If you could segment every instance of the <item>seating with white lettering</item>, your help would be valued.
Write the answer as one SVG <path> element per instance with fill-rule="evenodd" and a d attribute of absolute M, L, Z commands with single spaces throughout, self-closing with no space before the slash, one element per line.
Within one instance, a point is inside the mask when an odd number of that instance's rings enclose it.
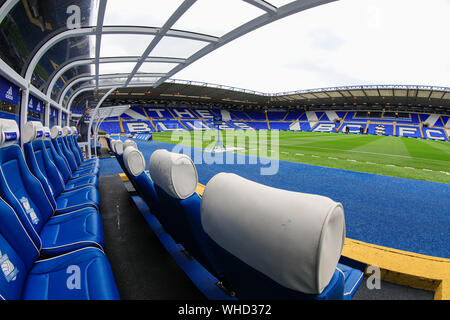
<path fill-rule="evenodd" d="M 0 147 L 0 195 L 13 209 L 37 248 L 45 255 L 57 255 L 89 246 L 103 248 L 104 240 L 101 218 L 97 210 L 92 207 L 83 208 L 58 215 L 41 182 L 30 171 L 26 163 L 21 149 L 17 143 L 19 136 L 18 124 L 13 120 L 0 119 L 0 132 L 1 136 Z"/>
<path fill-rule="evenodd" d="M 86 247 L 50 258 L 38 260 L 41 250 L 32 239 L 16 213 L 10 205 L 0 198 L 0 262 L 3 275 L 0 279 L 0 298 L 4 300 L 17 300 L 21 299 L 36 300 L 105 300 L 120 299 L 110 264 L 104 253 L 98 247 Z"/>

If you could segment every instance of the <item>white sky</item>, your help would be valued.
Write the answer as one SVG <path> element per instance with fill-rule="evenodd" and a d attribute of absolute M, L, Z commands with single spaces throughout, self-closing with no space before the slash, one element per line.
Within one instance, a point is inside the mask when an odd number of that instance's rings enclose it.
<path fill-rule="evenodd" d="M 237 87 L 270 93 L 315 88 L 350 85 L 375 84 L 397 84 L 450 86 L 450 0 L 341 0 L 301 12 L 268 25 L 237 39 L 202 58 L 172 77 L 176 79 L 194 80 Z M 199 32 L 219 36 L 264 12 L 240 0 L 198 0 L 173 28 Z M 161 26 L 183 0 L 108 0 L 104 25 L 132 25 Z M 140 55 L 152 38 L 148 36 L 116 36 L 103 37 L 101 56 Z M 187 57 L 205 44 L 187 41 L 181 46 L 170 40 L 165 40 L 156 47 L 151 56 L 166 56 Z M 115 65 L 111 64 L 102 68 L 106 72 L 130 72 L 134 64 Z M 160 72 L 160 66 L 145 65 L 145 72 Z M 268 1 L 276 5 L 290 2 L 281 0 Z"/>

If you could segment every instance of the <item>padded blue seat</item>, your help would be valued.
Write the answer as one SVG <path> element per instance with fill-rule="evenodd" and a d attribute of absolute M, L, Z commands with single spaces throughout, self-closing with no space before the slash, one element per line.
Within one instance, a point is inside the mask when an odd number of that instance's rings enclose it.
<path fill-rule="evenodd" d="M 77 128 L 73 126 L 69 128 L 71 129 L 71 135 L 67 137 L 71 145 L 72 150 L 74 153 L 78 158 L 77 162 L 79 166 L 82 165 L 94 165 L 98 168 L 100 164 L 98 158 L 84 159 L 83 157 L 83 153 L 77 141 L 78 133 Z"/>
<path fill-rule="evenodd" d="M 346 299 L 346 293 L 351 296 L 358 289 L 362 275 L 361 271 L 338 263 L 340 259 L 345 237 L 345 219 L 342 205 L 326 197 L 289 191 L 273 188 L 251 181 L 230 173 L 219 173 L 208 182 L 203 193 L 201 207 L 201 223 L 210 240 L 211 246 L 233 291 L 239 299 L 334 299 Z"/>
<path fill-rule="evenodd" d="M 65 184 L 65 190 L 75 189 L 89 185 L 95 186 L 97 189 L 98 185 L 98 177 L 95 175 L 88 175 L 72 178 L 70 169 L 66 163 L 62 156 L 59 155 L 54 146 L 51 140 L 50 134 L 50 130 L 48 127 L 44 127 L 44 132 L 43 143 L 46 149 L 48 155 L 51 161 L 55 164 L 58 169 L 61 176 Z"/>
<path fill-rule="evenodd" d="M 149 172 L 155 186 L 155 190 L 158 197 L 162 221 L 164 226 L 167 225 L 167 229 L 174 237 L 189 253 L 193 257 L 206 269 L 223 283 L 225 283 L 225 277 L 221 266 L 211 248 L 208 235 L 205 232 L 201 223 L 201 197 L 195 192 L 198 184 L 198 177 L 196 167 L 190 158 L 183 154 L 173 153 L 163 149 L 153 151 L 149 163 Z M 128 147 L 124 153 L 124 163 L 127 168 L 138 167 L 145 163 L 141 153 L 136 149 L 132 147 Z"/>
<path fill-rule="evenodd" d="M 99 163 L 98 159 L 89 159 L 89 161 L 83 161 L 83 157 L 82 154 L 79 154 L 79 150 L 73 144 L 73 137 L 75 133 L 72 128 L 72 127 L 65 126 L 64 128 L 63 126 L 63 136 L 62 140 L 66 147 L 71 153 L 72 154 L 78 169 L 98 168 L 99 164 Z"/>
<path fill-rule="evenodd" d="M 43 135 L 43 127 L 41 123 L 37 121 L 29 121 L 24 128 L 24 154 L 29 167 L 34 176 L 38 178 L 46 192 L 46 194 L 57 214 L 69 212 L 78 209 L 86 207 L 93 207 L 99 210 L 99 197 L 98 190 L 93 186 L 86 186 L 66 191 L 64 182 L 55 164 L 50 159 L 48 155 L 42 139 Z"/>
<path fill-rule="evenodd" d="M 8 300 L 30 299 L 37 300 L 55 300 L 62 299 L 67 300 L 80 299 L 103 300 L 120 299 L 119 295 L 109 262 L 103 252 L 99 248 L 89 247 L 70 252 L 63 255 L 36 261 L 40 253 L 39 249 L 31 239 L 13 210 L 4 200 L 0 198 L 0 257 L 3 276 L 0 276 L 0 298 Z M 71 282 L 69 277 L 77 273 L 81 276 Z"/>
<path fill-rule="evenodd" d="M 87 175 L 98 175 L 98 168 L 92 167 L 94 168 L 78 168 L 78 167 L 72 152 L 68 149 L 62 138 L 64 133 L 60 126 L 55 126 L 51 128 L 51 134 L 52 142 L 58 154 L 63 157 L 65 161 L 68 168 L 70 169 L 72 178 L 76 178 Z"/>
<path fill-rule="evenodd" d="M 101 248 L 104 244 L 104 239 L 101 218 L 96 208 L 85 208 L 63 214 L 54 218 L 56 212 L 40 181 L 30 172 L 20 148 L 16 143 L 19 136 L 17 124 L 14 120 L 0 119 L 0 134 L 3 138 L 0 142 L 0 196 L 13 208 L 24 227 L 38 248 L 45 254 L 62 254 L 81 247 L 94 246 Z M 69 232 L 53 231 L 57 229 L 71 231 Z"/>

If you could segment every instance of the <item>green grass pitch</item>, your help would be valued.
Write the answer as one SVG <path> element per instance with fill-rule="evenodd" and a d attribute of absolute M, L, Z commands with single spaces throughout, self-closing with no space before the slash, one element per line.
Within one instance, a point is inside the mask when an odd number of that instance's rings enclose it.
<path fill-rule="evenodd" d="M 257 155 L 268 158 L 278 158 L 282 160 L 377 174 L 445 183 L 450 184 L 450 143 L 446 142 L 399 137 L 333 133 L 295 132 L 279 131 L 279 139 L 271 140 L 271 132 L 221 131 L 221 138 L 224 142 L 225 147 L 235 146 L 243 147 L 246 151 L 234 151 L 250 155 Z M 154 134 L 154 140 L 163 142 L 174 143 L 206 148 L 212 148 L 216 140 L 217 131 L 209 131 L 206 136 L 200 136 L 201 132 L 178 132 L 174 134 L 167 132 Z M 260 139 L 256 142 L 247 138 L 253 134 L 263 134 L 258 137 L 267 136 L 267 142 Z M 236 145 L 236 141 L 241 141 L 241 143 Z"/>

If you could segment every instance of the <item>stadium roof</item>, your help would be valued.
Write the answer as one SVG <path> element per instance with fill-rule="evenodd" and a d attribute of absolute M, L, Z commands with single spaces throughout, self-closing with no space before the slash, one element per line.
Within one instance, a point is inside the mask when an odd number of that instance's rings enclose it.
<path fill-rule="evenodd" d="M 336 0 L 299 0 L 295 1 L 277 0 L 246 0 L 238 1 L 238 5 L 244 7 L 246 14 L 238 25 L 231 25 L 229 29 L 221 34 L 212 35 L 177 29 L 177 22 L 194 10 L 197 0 L 171 0 L 171 9 L 160 13 L 155 21 L 149 21 L 147 25 L 135 25 L 128 19 L 128 24 L 122 24 L 127 18 L 125 14 L 117 23 L 108 17 L 109 9 L 119 1 L 98 0 L 60 1 L 53 0 L 39 1 L 1 0 L 0 19 L 2 31 L 0 42 L 1 47 L 0 74 L 24 90 L 26 98 L 21 100 L 25 111 L 30 94 L 59 109 L 67 112 L 75 98 L 82 93 L 96 94 L 105 88 L 107 94 L 119 88 L 149 87 L 156 88 L 190 64 L 235 39 L 265 25 L 288 16 Z M 106 41 L 113 41 L 118 47 L 116 56 L 102 56 L 102 44 Z M 153 1 L 154 12 L 159 10 L 158 1 Z M 230 5 L 233 1 L 227 1 L 222 4 Z M 143 51 L 134 50 L 143 46 Z M 218 25 L 224 21 L 215 21 Z M 138 6 L 131 9 L 138 11 Z M 112 24 L 104 24 L 107 20 Z M 107 98 L 102 96 L 101 101 Z"/>
<path fill-rule="evenodd" d="M 221 107 L 231 107 L 253 109 L 291 108 L 302 108 L 306 107 L 318 110 L 339 106 L 343 109 L 378 109 L 387 108 L 400 111 L 430 111 L 443 114 L 450 114 L 450 88 L 441 87 L 401 85 L 357 86 L 323 88 L 280 93 L 266 93 L 220 85 L 211 84 L 192 81 L 170 79 L 156 88 L 147 87 L 125 88 L 114 90 L 104 101 L 104 105 L 133 104 L 184 103 L 194 105 Z M 95 98 L 80 94 L 78 104 L 82 104 L 85 100 Z M 92 100 L 90 104 L 94 104 L 96 100 Z M 101 97 L 104 92 L 100 92 Z"/>

